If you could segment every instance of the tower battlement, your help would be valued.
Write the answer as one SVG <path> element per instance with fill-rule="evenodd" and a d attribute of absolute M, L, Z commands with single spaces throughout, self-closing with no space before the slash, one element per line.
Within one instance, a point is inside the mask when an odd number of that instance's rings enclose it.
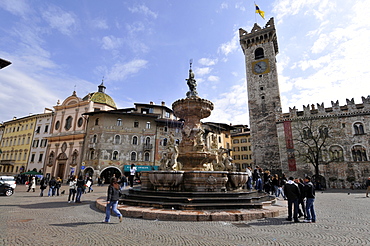
<path fill-rule="evenodd" d="M 277 42 L 276 31 L 273 18 L 270 18 L 270 19 L 266 24 L 264 28 L 261 28 L 256 22 L 254 25 L 250 33 L 241 28 L 239 30 L 240 44 L 242 47 L 244 52 L 245 48 L 249 48 L 259 44 L 269 42 L 273 42 L 274 46 L 275 56 L 278 52 L 278 46 Z"/>
<path fill-rule="evenodd" d="M 334 117 L 350 115 L 360 115 L 366 113 L 367 115 L 370 111 L 370 95 L 366 97 L 362 97 L 362 103 L 356 104 L 354 98 L 350 99 L 346 99 L 346 104 L 341 106 L 340 107 L 339 100 L 331 101 L 332 106 L 325 108 L 323 101 L 321 104 L 317 103 L 315 108 L 315 104 L 307 105 L 303 105 L 303 110 L 299 111 L 295 106 L 293 108 L 289 107 L 289 113 L 283 113 L 282 118 L 278 121 L 282 120 L 284 121 L 288 119 L 297 120 L 302 119 L 313 118 Z"/>

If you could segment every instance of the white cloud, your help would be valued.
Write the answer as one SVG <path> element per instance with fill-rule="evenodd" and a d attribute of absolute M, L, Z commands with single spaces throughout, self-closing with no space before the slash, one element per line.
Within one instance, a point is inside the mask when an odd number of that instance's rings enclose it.
<path fill-rule="evenodd" d="M 28 1 L 22 0 L 15 1 L 13 0 L 2 0 L 0 6 L 0 8 L 2 8 L 10 12 L 15 15 L 21 16 L 23 17 L 27 15 L 31 10 L 30 6 L 28 5 Z"/>
<path fill-rule="evenodd" d="M 209 74 L 212 70 L 212 68 L 208 67 L 205 67 L 201 68 L 195 68 L 195 72 L 194 72 L 196 76 L 203 76 Z"/>
<path fill-rule="evenodd" d="M 238 45 L 239 39 L 239 35 L 238 30 L 236 33 L 235 31 L 233 38 L 229 41 L 220 45 L 219 50 L 222 54 L 226 56 L 231 53 L 238 49 L 239 49 L 239 43 Z"/>
<path fill-rule="evenodd" d="M 128 76 L 137 73 L 142 69 L 146 67 L 147 61 L 142 59 L 138 59 L 125 63 L 118 63 L 113 66 L 108 75 L 107 78 L 114 81 L 119 80 L 123 80 Z"/>
<path fill-rule="evenodd" d="M 76 18 L 74 14 L 70 12 L 67 12 L 56 6 L 50 5 L 46 10 L 42 11 L 42 16 L 48 23 L 51 27 L 56 29 L 60 31 L 63 34 L 67 35 L 71 35 L 74 31 L 76 28 L 77 23 L 76 22 Z"/>
<path fill-rule="evenodd" d="M 146 15 L 144 16 L 149 16 L 154 18 L 155 20 L 158 16 L 158 14 L 150 10 L 146 5 L 142 4 L 143 5 L 137 5 L 133 7 L 129 8 L 129 12 L 130 11 L 133 13 L 140 13 Z"/>
<path fill-rule="evenodd" d="M 104 19 L 98 19 L 100 18 L 92 20 L 92 22 L 91 23 L 94 28 L 101 29 L 108 29 L 109 27 L 106 20 Z"/>
<path fill-rule="evenodd" d="M 207 80 L 211 82 L 217 82 L 221 79 L 217 76 L 212 75 L 210 76 L 209 76 Z"/>
<path fill-rule="evenodd" d="M 102 48 L 108 50 L 114 50 L 119 48 L 120 47 L 121 47 L 123 40 L 120 38 L 115 37 L 111 35 L 112 36 L 106 36 L 102 38 Z"/>
<path fill-rule="evenodd" d="M 218 60 L 216 59 L 204 58 L 202 58 L 198 60 L 198 63 L 204 66 L 212 66 L 216 64 Z"/>

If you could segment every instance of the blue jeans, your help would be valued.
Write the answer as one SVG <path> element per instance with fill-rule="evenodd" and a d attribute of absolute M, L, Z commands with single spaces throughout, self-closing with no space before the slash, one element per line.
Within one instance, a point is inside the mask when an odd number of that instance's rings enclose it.
<path fill-rule="evenodd" d="M 260 178 L 258 178 L 256 182 L 255 189 L 259 191 L 262 191 L 262 179 Z"/>
<path fill-rule="evenodd" d="M 107 204 L 106 209 L 106 213 L 105 222 L 109 222 L 110 221 L 110 217 L 111 211 L 109 210 L 113 209 L 111 210 L 118 216 L 116 217 L 121 217 L 122 215 L 117 208 L 118 204 L 118 201 L 111 201 Z"/>
<path fill-rule="evenodd" d="M 298 214 L 299 206 L 298 199 L 293 200 L 289 200 L 288 198 L 288 219 L 291 220 L 292 220 L 292 216 L 294 220 L 294 221 L 298 221 Z M 294 212 L 292 215 L 292 208 L 294 205 Z"/>
<path fill-rule="evenodd" d="M 49 188 L 48 195 L 48 196 L 52 196 L 50 195 L 55 196 L 55 188 L 56 187 L 52 186 Z"/>
<path fill-rule="evenodd" d="M 282 187 L 277 187 L 276 190 L 275 196 L 278 197 L 280 196 L 280 193 L 284 199 L 286 198 Z"/>
<path fill-rule="evenodd" d="M 252 177 L 248 177 L 247 185 L 247 189 L 251 190 L 252 188 Z"/>
<path fill-rule="evenodd" d="M 306 201 L 306 212 L 307 220 L 310 220 L 314 222 L 316 221 L 316 216 L 314 208 L 314 204 L 315 198 L 307 198 Z"/>
<path fill-rule="evenodd" d="M 82 196 L 83 188 L 77 188 L 76 201 L 76 202 L 80 202 L 81 196 Z"/>

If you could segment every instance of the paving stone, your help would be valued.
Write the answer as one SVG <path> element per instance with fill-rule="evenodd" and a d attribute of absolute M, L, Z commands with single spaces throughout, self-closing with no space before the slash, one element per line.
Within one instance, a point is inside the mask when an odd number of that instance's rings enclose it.
<path fill-rule="evenodd" d="M 103 187 L 95 187 L 94 192 L 82 195 L 82 204 L 67 203 L 68 196 L 50 197 L 39 197 L 37 192 L 27 193 L 24 186 L 18 185 L 15 194 L 10 197 L 0 196 L 0 245 L 33 245 L 128 245 L 132 246 L 145 245 L 172 245 L 200 245 L 204 246 L 219 245 L 320 245 L 370 245 L 370 214 L 367 210 L 370 206 L 370 198 L 365 198 L 364 190 L 328 190 L 322 193 L 318 191 L 315 205 L 317 216 L 317 223 L 292 223 L 285 220 L 285 214 L 277 217 L 266 218 L 269 214 L 274 213 L 274 205 L 266 211 L 265 218 L 259 218 L 258 213 L 253 210 L 248 213 L 241 213 L 245 216 L 250 216 L 250 221 L 211 221 L 164 221 L 157 219 L 139 219 L 124 217 L 121 224 L 116 216 L 112 216 L 111 223 L 102 223 L 106 214 L 96 207 L 97 198 L 105 199 L 107 186 Z M 199 216 L 196 213 L 185 215 L 178 212 L 180 216 Z M 220 211 L 219 216 L 225 216 Z"/>

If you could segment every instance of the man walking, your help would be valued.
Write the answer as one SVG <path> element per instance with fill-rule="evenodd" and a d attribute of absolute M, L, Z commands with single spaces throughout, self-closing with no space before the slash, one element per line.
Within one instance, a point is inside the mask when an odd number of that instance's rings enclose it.
<path fill-rule="evenodd" d="M 304 222 L 309 223 L 313 222 L 314 224 L 316 221 L 316 216 L 314 207 L 315 195 L 315 190 L 314 186 L 311 181 L 311 178 L 309 177 L 305 177 L 304 182 L 305 182 L 304 191 L 305 194 L 304 195 L 306 198 L 306 220 L 304 220 Z"/>
<path fill-rule="evenodd" d="M 295 223 L 299 223 L 298 216 L 298 208 L 299 210 L 298 204 L 298 200 L 300 196 L 300 191 L 298 185 L 294 182 L 294 178 L 290 176 L 288 181 L 284 186 L 284 191 L 286 198 L 287 196 L 288 204 L 288 218 L 285 220 L 292 221 L 293 218 Z M 294 205 L 294 213 L 292 213 L 292 208 Z"/>
<path fill-rule="evenodd" d="M 366 197 L 369 197 L 370 189 L 370 176 L 366 182 L 367 191 L 366 192 Z"/>

